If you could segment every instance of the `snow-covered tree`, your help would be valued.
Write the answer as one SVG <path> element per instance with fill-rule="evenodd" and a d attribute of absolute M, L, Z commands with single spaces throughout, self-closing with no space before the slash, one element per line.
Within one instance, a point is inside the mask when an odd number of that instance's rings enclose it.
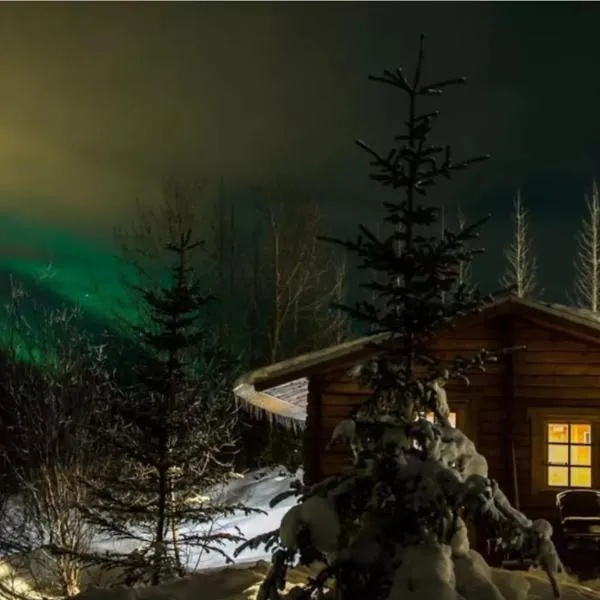
<path fill-rule="evenodd" d="M 401 68 L 370 78 L 400 90 L 409 98 L 405 131 L 395 137 L 398 143 L 389 151 L 379 153 L 362 141 L 357 144 L 371 156 L 372 178 L 390 189 L 400 198 L 384 202 L 386 230 L 380 238 L 363 225 L 356 241 L 329 240 L 341 244 L 358 257 L 362 269 L 381 273 L 380 280 L 363 284 L 386 301 L 377 307 L 367 301 L 343 309 L 355 318 L 373 324 L 380 337 L 373 345 L 375 358 L 361 369 L 361 375 L 374 392 L 334 429 L 330 444 L 341 438 L 350 444 L 355 459 L 348 469 L 311 487 L 298 486 L 299 503 L 287 512 L 278 529 L 251 542 L 275 546 L 272 565 L 257 598 L 278 599 L 290 564 L 320 564 L 317 575 L 302 589 L 294 591 L 293 598 L 333 598 L 340 600 L 458 599 L 501 600 L 506 597 L 492 578 L 484 559 L 469 547 L 465 520 L 474 519 L 481 531 L 507 549 L 531 550 L 552 577 L 560 565 L 550 538 L 551 528 L 547 521 L 531 521 L 512 507 L 494 480 L 489 478 L 487 462 L 467 437 L 449 423 L 449 405 L 444 386 L 451 377 L 466 378 L 469 368 L 481 368 L 499 355 L 483 350 L 472 356 L 442 363 L 431 350 L 432 335 L 442 328 L 451 327 L 457 317 L 482 309 L 487 300 L 473 286 L 456 285 L 460 263 L 471 261 L 481 250 L 472 246 L 480 222 L 463 228 L 462 232 L 445 231 L 442 240 L 437 231 L 439 209 L 419 202 L 429 187 L 488 156 L 454 162 L 450 148 L 431 145 L 428 138 L 438 111 L 420 112 L 420 99 L 441 94 L 446 87 L 465 82 L 461 77 L 429 84 L 423 81 L 423 37 L 413 78 L 408 79 Z M 425 416 L 434 413 L 434 424 Z"/>
<path fill-rule="evenodd" d="M 576 305 L 597 313 L 600 308 L 600 198 L 597 185 L 593 180 L 591 197 L 586 196 L 586 215 L 582 220 L 581 227 L 577 237 L 577 254 L 574 262 L 575 270 L 575 278 L 573 300 Z"/>
<path fill-rule="evenodd" d="M 512 217 L 513 227 L 513 241 L 504 249 L 504 254 L 508 263 L 505 272 L 500 280 L 501 285 L 507 288 L 511 288 L 517 297 L 530 297 L 535 294 L 537 285 L 536 277 L 537 273 L 537 261 L 532 248 L 532 242 L 528 225 L 528 213 L 521 199 L 520 189 L 514 200 Z"/>

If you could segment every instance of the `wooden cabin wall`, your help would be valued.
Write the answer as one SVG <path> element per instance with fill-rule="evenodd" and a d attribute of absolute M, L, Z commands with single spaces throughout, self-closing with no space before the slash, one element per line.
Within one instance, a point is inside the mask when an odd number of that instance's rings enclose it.
<path fill-rule="evenodd" d="M 515 403 L 512 423 L 507 425 L 511 431 L 516 450 L 516 459 L 518 466 L 518 478 L 522 508 L 531 518 L 547 518 L 553 521 L 556 516 L 555 500 L 557 492 L 532 493 L 532 424 L 527 411 L 533 407 L 566 409 L 581 408 L 587 413 L 600 410 L 600 346 L 576 339 L 567 332 L 558 331 L 542 324 L 535 324 L 513 316 L 508 324 L 515 344 L 525 344 L 528 348 L 513 355 L 513 370 Z"/>
<path fill-rule="evenodd" d="M 457 354 L 469 354 L 483 347 L 492 349 L 513 345 L 526 345 L 527 349 L 508 356 L 498 364 L 489 365 L 484 373 L 477 372 L 470 375 L 471 384 L 467 386 L 459 382 L 450 383 L 447 388 L 451 410 L 458 406 L 465 407 L 466 424 L 460 425 L 476 444 L 479 450 L 488 460 L 490 476 L 497 480 L 511 501 L 532 518 L 547 518 L 553 521 L 556 516 L 555 492 L 532 493 L 532 426 L 528 409 L 537 407 L 565 409 L 581 407 L 587 413 L 600 410 L 600 346 L 576 338 L 567 331 L 561 331 L 547 325 L 509 314 L 458 329 L 440 336 L 435 348 L 438 357 L 448 359 Z M 363 388 L 346 374 L 350 365 L 345 365 L 311 377 L 311 404 L 307 424 L 307 450 L 306 475 L 308 481 L 315 481 L 343 470 L 351 461 L 350 452 L 341 441 L 325 453 L 325 447 L 336 424 L 346 417 L 351 407 L 364 401 L 370 393 L 369 388 Z"/>
<path fill-rule="evenodd" d="M 330 451 L 324 450 L 337 423 L 348 415 L 349 410 L 366 399 L 372 393 L 369 388 L 361 387 L 358 382 L 347 375 L 348 365 L 313 376 L 313 403 L 318 406 L 319 417 L 314 416 L 307 424 L 311 445 L 309 454 L 320 457 L 314 461 L 307 460 L 307 481 L 315 481 L 341 471 L 351 463 L 351 454 L 342 441 L 338 441 Z M 480 442 L 491 450 L 494 474 L 499 477 L 504 466 L 495 450 L 502 433 L 495 421 L 502 403 L 501 373 L 503 365 L 490 365 L 484 373 L 478 372 L 471 374 L 469 386 L 461 382 L 452 382 L 447 388 L 450 406 L 461 404 L 464 409 L 469 426 L 467 433 L 474 436 L 477 444 L 477 431 L 484 432 Z M 449 359 L 458 354 L 468 354 L 483 347 L 494 349 L 499 347 L 499 330 L 493 323 L 479 323 L 473 326 L 446 333 L 438 339 L 435 350 L 436 355 L 443 359 Z M 484 399 L 482 413 L 478 415 L 475 409 L 478 399 Z"/>

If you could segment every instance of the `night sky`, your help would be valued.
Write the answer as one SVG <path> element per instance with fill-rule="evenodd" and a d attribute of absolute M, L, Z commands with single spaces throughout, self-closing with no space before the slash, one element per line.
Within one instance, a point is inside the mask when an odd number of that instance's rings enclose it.
<path fill-rule="evenodd" d="M 494 216 L 482 234 L 489 251 L 475 271 L 486 288 L 497 288 L 503 245 L 507 242 L 512 197 L 519 185 L 528 210 L 538 256 L 540 283 L 548 300 L 564 301 L 564 289 L 570 286 L 573 239 L 581 214 L 584 191 L 594 177 L 600 177 L 600 45 L 597 40 L 600 6 L 595 3 L 342 3 L 214 3 L 5 3 L 0 6 L 0 193 L 3 268 L 28 276 L 41 272 L 52 259 L 54 292 L 101 311 L 94 295 L 99 285 L 117 295 L 118 281 L 108 241 L 113 227 L 129 217 L 137 196 L 151 201 L 160 196 L 161 180 L 171 175 L 183 181 L 224 178 L 229 192 L 242 198 L 249 186 L 287 185 L 320 204 L 331 232 L 352 234 L 358 220 L 373 221 L 387 195 L 368 179 L 368 161 L 352 141 L 358 136 L 383 149 L 404 118 L 400 95 L 368 81 L 366 75 L 413 62 L 420 31 L 427 36 L 427 73 L 434 79 L 466 75 L 470 83 L 440 99 L 441 117 L 434 140 L 452 144 L 457 157 L 490 152 L 494 158 L 441 187 L 432 197 L 451 207 L 459 203 L 471 219 L 492 211 Z"/>

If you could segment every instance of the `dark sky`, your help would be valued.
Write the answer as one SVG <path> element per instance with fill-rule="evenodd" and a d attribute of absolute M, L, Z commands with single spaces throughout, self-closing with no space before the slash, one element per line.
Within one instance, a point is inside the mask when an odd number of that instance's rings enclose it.
<path fill-rule="evenodd" d="M 322 204 L 332 228 L 348 230 L 353 221 L 377 214 L 381 192 L 367 178 L 367 160 L 352 143 L 357 136 L 384 147 L 404 115 L 400 97 L 367 81 L 367 74 L 412 63 L 420 31 L 427 35 L 427 72 L 433 79 L 466 74 L 470 84 L 439 100 L 442 115 L 435 140 L 452 143 L 457 156 L 491 152 L 495 158 L 440 189 L 434 197 L 451 205 L 460 203 L 472 218 L 492 210 L 495 216 L 483 232 L 490 254 L 479 273 L 486 284 L 494 281 L 507 235 L 511 196 L 521 185 L 539 255 L 540 277 L 549 297 L 558 300 L 568 283 L 574 235 L 586 185 L 600 173 L 600 45 L 597 40 L 600 4 L 575 2 L 401 3 L 352 2 L 314 3 L 89 3 L 2 3 L 0 11 L 0 205 L 5 212 L 69 233 L 106 232 L 129 212 L 136 196 L 157 197 L 162 179 L 170 175 L 183 179 L 223 177 L 236 190 L 252 185 L 288 184 Z"/>

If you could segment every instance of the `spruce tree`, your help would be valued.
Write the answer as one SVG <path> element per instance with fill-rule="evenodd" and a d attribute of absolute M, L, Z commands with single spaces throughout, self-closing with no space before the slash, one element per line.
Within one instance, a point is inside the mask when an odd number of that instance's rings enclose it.
<path fill-rule="evenodd" d="M 115 552 L 85 558 L 120 567 L 127 573 L 126 582 L 133 583 L 149 575 L 153 586 L 167 578 L 185 574 L 186 558 L 181 552 L 189 550 L 222 552 L 222 541 L 242 538 L 210 531 L 209 525 L 215 519 L 246 507 L 221 505 L 206 495 L 208 488 L 231 480 L 236 410 L 232 390 L 232 362 L 211 336 L 208 324 L 204 322 L 206 309 L 212 298 L 205 294 L 193 268 L 193 254 L 202 244 L 193 240 L 191 231 L 172 231 L 165 251 L 169 257 L 167 275 L 150 284 L 133 286 L 140 300 L 139 310 L 141 318 L 131 326 L 141 346 L 141 360 L 134 369 L 132 385 L 117 398 L 106 416 L 107 426 L 95 432 L 121 459 L 107 478 L 90 482 L 94 502 L 81 508 L 94 526 L 114 539 L 134 540 L 137 546 L 133 553 Z"/>
<path fill-rule="evenodd" d="M 468 263 L 482 250 L 472 247 L 482 220 L 455 233 L 446 228 L 441 240 L 437 226 L 440 210 L 421 201 L 430 187 L 488 156 L 454 162 L 450 148 L 430 144 L 429 136 L 438 111 L 421 112 L 418 103 L 423 97 L 440 95 L 445 88 L 464 83 L 464 77 L 428 84 L 423 81 L 423 43 L 421 39 L 415 72 L 410 81 L 400 68 L 370 79 L 400 90 L 408 99 L 406 130 L 395 137 L 396 143 L 387 153 L 379 153 L 362 141 L 356 142 L 371 157 L 371 178 L 400 197 L 384 203 L 386 231 L 377 236 L 364 225 L 355 241 L 331 239 L 359 259 L 362 270 L 380 275 L 362 286 L 380 298 L 379 304 L 366 301 L 341 309 L 372 327 L 376 336 L 373 343 L 374 358 L 360 373 L 374 393 L 335 428 L 331 439 L 344 438 L 353 449 L 354 463 L 345 471 L 308 488 L 298 485 L 299 503 L 286 513 L 279 528 L 242 546 L 264 543 L 274 548 L 273 565 L 260 590 L 259 599 L 279 599 L 289 565 L 325 563 L 307 585 L 293 593 L 295 598 L 315 598 L 330 597 L 339 600 L 396 600 L 402 598 L 459 598 L 457 591 L 466 596 L 465 585 L 481 579 L 477 598 L 504 598 L 480 566 L 484 560 L 469 547 L 464 519 L 472 518 L 505 549 L 530 552 L 553 577 L 559 565 L 546 521 L 532 522 L 512 507 L 496 483 L 488 477 L 487 463 L 469 439 L 449 424 L 449 408 L 444 385 L 452 377 L 467 378 L 468 369 L 481 367 L 501 354 L 484 351 L 444 363 L 432 351 L 433 334 L 453 325 L 458 317 L 480 311 L 489 300 L 472 286 L 457 283 L 460 266 Z M 424 417 L 433 412 L 434 424 Z"/>

